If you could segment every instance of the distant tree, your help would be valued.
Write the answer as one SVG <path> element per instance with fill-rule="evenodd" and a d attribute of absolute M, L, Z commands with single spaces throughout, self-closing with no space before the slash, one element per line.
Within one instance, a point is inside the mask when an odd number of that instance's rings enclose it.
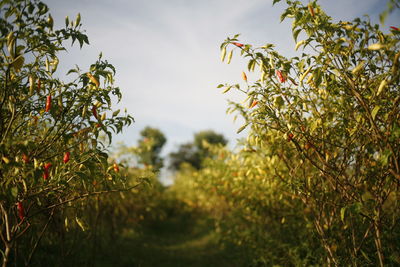
<path fill-rule="evenodd" d="M 179 170 L 182 163 L 186 162 L 187 163 L 188 163 L 197 169 L 198 169 L 202 166 L 200 166 L 200 161 L 194 145 L 192 144 L 194 143 L 184 143 L 186 144 L 181 144 L 176 152 L 173 152 L 169 154 L 170 161 L 169 168 L 169 169 L 174 170 Z"/>
<path fill-rule="evenodd" d="M 202 131 L 195 134 L 194 139 L 194 144 L 199 154 L 201 160 L 205 158 L 210 155 L 205 145 L 208 144 L 221 144 L 225 146 L 228 142 L 222 134 L 215 133 L 214 131 L 210 130 L 205 130 L 207 131 Z"/>
<path fill-rule="evenodd" d="M 227 141 L 225 137 L 221 134 L 216 133 L 210 129 L 205 131 L 200 131 L 194 135 L 194 141 L 191 143 L 187 143 L 180 145 L 177 152 L 173 152 L 169 154 L 170 162 L 169 169 L 174 170 L 179 170 L 182 163 L 188 163 L 197 169 L 201 169 L 203 159 L 209 156 L 209 154 L 205 144 L 217 144 L 226 145 Z"/>
<path fill-rule="evenodd" d="M 167 140 L 164 135 L 161 131 L 155 128 L 147 127 L 141 131 L 141 138 L 138 143 L 139 153 L 138 153 L 140 158 L 138 162 L 147 165 L 152 165 L 156 169 L 161 169 L 163 166 L 163 160 L 160 155 L 161 151 Z"/>

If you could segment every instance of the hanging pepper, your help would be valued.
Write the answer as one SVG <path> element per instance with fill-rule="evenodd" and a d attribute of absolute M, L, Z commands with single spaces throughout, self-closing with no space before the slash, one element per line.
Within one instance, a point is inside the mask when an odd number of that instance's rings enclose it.
<path fill-rule="evenodd" d="M 50 111 L 51 107 L 51 102 L 52 98 L 51 94 L 47 96 L 46 103 L 45 111 L 48 112 Z"/>
<path fill-rule="evenodd" d="M 70 152 L 68 151 L 66 152 L 65 152 L 63 160 L 64 163 L 67 163 L 69 161 L 70 157 Z"/>
<path fill-rule="evenodd" d="M 24 208 L 22 202 L 18 201 L 17 204 L 18 215 L 21 221 L 23 221 L 25 217 L 25 213 Z"/>
<path fill-rule="evenodd" d="M 90 81 L 96 85 L 96 87 L 99 87 L 100 83 L 99 82 L 91 73 L 87 73 L 87 77 L 91 80 Z"/>
<path fill-rule="evenodd" d="M 97 107 L 95 106 L 93 106 L 92 109 L 93 116 L 97 119 L 98 117 L 97 111 Z"/>
<path fill-rule="evenodd" d="M 232 42 L 232 44 L 240 48 L 244 46 L 244 44 L 236 42 Z"/>
<path fill-rule="evenodd" d="M 395 31 L 400 31 L 400 29 L 396 27 L 392 26 L 390 26 L 390 30 L 391 29 Z"/>
<path fill-rule="evenodd" d="M 277 70 L 276 73 L 280 82 L 283 83 L 287 80 L 286 79 L 283 75 L 281 71 Z"/>
<path fill-rule="evenodd" d="M 49 171 L 47 170 L 45 170 L 43 174 L 43 176 L 44 180 L 48 180 L 50 175 L 49 176 Z"/>
<path fill-rule="evenodd" d="M 294 134 L 292 133 L 288 133 L 287 138 L 288 142 L 292 141 L 294 137 Z"/>
<path fill-rule="evenodd" d="M 31 96 L 33 93 L 35 80 L 33 76 L 31 74 L 29 77 L 29 92 Z"/>
<path fill-rule="evenodd" d="M 249 108 L 251 108 L 255 107 L 258 103 L 257 99 L 256 101 L 255 99 L 250 106 Z"/>
<path fill-rule="evenodd" d="M 114 171 L 118 173 L 119 171 L 119 167 L 117 163 L 114 163 L 113 166 Z"/>
<path fill-rule="evenodd" d="M 44 171 L 43 176 L 44 180 L 48 180 L 50 176 L 49 169 L 52 165 L 51 163 L 46 163 L 44 166 Z"/>
<path fill-rule="evenodd" d="M 22 159 L 25 164 L 29 163 L 30 160 L 28 156 L 24 153 L 22 155 Z"/>
<path fill-rule="evenodd" d="M 313 18 L 315 15 L 314 10 L 311 4 L 309 4 L 308 7 L 310 13 Z"/>
<path fill-rule="evenodd" d="M 37 91 L 39 94 L 41 87 L 41 81 L 42 80 L 38 79 L 37 86 Z"/>
<path fill-rule="evenodd" d="M 44 165 L 44 169 L 47 170 L 53 165 L 51 163 L 47 163 Z"/>
<path fill-rule="evenodd" d="M 100 119 L 102 121 L 106 119 L 106 113 L 103 113 Z"/>
<path fill-rule="evenodd" d="M 242 79 L 247 82 L 247 76 L 245 72 L 242 72 Z"/>

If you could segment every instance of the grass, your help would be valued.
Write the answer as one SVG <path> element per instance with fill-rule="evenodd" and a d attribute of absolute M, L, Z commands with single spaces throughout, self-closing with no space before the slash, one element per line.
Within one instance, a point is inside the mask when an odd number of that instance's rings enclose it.
<path fill-rule="evenodd" d="M 38 267 L 45 266 L 65 267 L 74 266 L 101 267 L 155 267 L 160 266 L 164 267 L 229 266 L 249 266 L 241 260 L 237 249 L 222 247 L 219 242 L 219 235 L 215 232 L 213 221 L 205 216 L 194 212 L 174 211 L 166 219 L 156 221 L 144 220 L 140 227 L 137 225 L 125 228 L 123 232 L 113 237 L 100 234 L 93 240 L 93 232 L 82 232 L 78 228 L 73 232 L 69 232 L 70 237 L 75 234 L 75 243 L 69 243 L 68 247 L 72 249 L 70 254 L 66 256 L 61 256 L 62 247 L 59 240 L 50 238 L 51 242 L 48 241 L 41 246 L 34 257 L 33 265 Z"/>
<path fill-rule="evenodd" d="M 231 256 L 232 254 L 228 250 L 221 247 L 218 242 L 218 236 L 213 230 L 212 223 L 206 219 L 193 218 L 190 216 L 181 215 L 170 218 L 165 221 L 156 223 L 145 227 L 141 233 L 128 232 L 118 245 L 119 249 L 118 254 L 111 258 L 106 256 L 97 266 L 124 266 L 153 267 L 161 266 L 166 267 L 195 266 L 244 266 L 239 263 L 239 259 Z"/>

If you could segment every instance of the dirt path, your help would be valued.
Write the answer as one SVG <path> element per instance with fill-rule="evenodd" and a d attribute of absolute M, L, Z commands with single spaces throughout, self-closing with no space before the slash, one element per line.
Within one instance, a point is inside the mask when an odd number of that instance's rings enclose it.
<path fill-rule="evenodd" d="M 238 260 L 233 258 L 227 250 L 221 248 L 218 243 L 218 237 L 207 222 L 192 221 L 189 219 L 173 218 L 169 220 L 149 227 L 139 234 L 129 234 L 118 246 L 119 248 L 118 253 L 111 258 L 106 259 L 101 266 L 122 266 L 155 267 L 160 266 L 164 267 L 213 266 L 244 266 L 239 264 Z"/>

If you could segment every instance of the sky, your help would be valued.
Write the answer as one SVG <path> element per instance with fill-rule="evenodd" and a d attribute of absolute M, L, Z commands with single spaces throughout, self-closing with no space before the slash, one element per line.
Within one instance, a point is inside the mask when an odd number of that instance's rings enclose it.
<path fill-rule="evenodd" d="M 227 38 L 239 33 L 242 42 L 260 46 L 266 43 L 273 43 L 282 55 L 293 56 L 295 43 L 292 38 L 290 20 L 280 23 L 280 16 L 286 5 L 283 1 L 272 7 L 272 0 L 95 0 L 45 0 L 58 27 L 63 26 L 65 15 L 74 20 L 77 13 L 81 13 L 83 27 L 89 37 L 90 45 L 79 50 L 78 46 L 68 48 L 68 52 L 60 55 L 59 73 L 63 73 L 77 65 L 83 70 L 87 70 L 90 64 L 95 62 L 100 52 L 117 69 L 116 84 L 122 89 L 123 99 L 117 107 L 127 108 L 129 113 L 134 117 L 136 122 L 121 134 L 114 137 L 114 142 L 124 142 L 127 146 L 135 145 L 142 129 L 147 126 L 156 127 L 164 133 L 167 139 L 163 154 L 176 150 L 178 145 L 193 140 L 193 133 L 203 130 L 211 129 L 228 137 L 232 148 L 238 138 L 244 137 L 244 133 L 236 134 L 243 121 L 233 122 L 233 115 L 226 115 L 227 99 L 240 100 L 245 97 L 234 93 L 222 94 L 220 89 L 216 88 L 219 83 L 244 84 L 241 78 L 241 72 L 246 70 L 246 62 L 234 53 L 232 63 L 228 65 L 221 62 L 219 46 Z M 378 23 L 378 16 L 386 7 L 386 0 L 319 0 L 320 6 L 335 20 L 348 20 L 368 14 L 373 22 Z M 399 26 L 399 12 L 395 11 L 384 26 Z M 249 81 L 255 80 L 249 75 Z"/>

